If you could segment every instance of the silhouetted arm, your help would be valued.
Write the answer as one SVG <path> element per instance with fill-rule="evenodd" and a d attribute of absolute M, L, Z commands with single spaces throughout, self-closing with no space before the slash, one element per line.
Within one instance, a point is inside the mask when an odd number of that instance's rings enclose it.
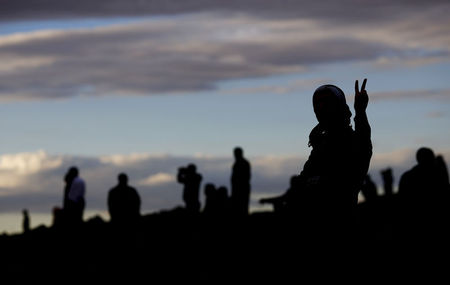
<path fill-rule="evenodd" d="M 177 181 L 180 183 L 184 183 L 185 181 L 185 175 L 180 173 L 178 173 L 177 177 Z"/>
<path fill-rule="evenodd" d="M 359 168 L 361 171 L 361 179 L 364 179 L 369 167 L 370 161 L 372 154 L 371 129 L 367 116 L 366 111 L 368 104 L 369 98 L 366 90 L 365 89 L 367 79 L 364 79 L 363 83 L 360 91 L 359 89 L 358 80 L 356 80 L 355 85 L 355 101 L 354 99 L 355 116 L 354 120 L 355 124 L 355 131 L 358 142 L 359 160 Z"/>

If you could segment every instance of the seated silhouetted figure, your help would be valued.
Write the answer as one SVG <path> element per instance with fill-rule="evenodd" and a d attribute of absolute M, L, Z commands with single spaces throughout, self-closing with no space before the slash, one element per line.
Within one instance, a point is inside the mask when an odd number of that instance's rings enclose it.
<path fill-rule="evenodd" d="M 272 204 L 273 206 L 274 212 L 279 214 L 282 213 L 288 213 L 289 199 L 293 199 L 293 195 L 298 194 L 298 191 L 296 191 L 297 187 L 298 176 L 296 175 L 295 175 L 291 177 L 290 181 L 290 185 L 289 187 L 284 194 L 274 197 L 260 199 L 259 203 L 264 204 Z M 302 198 L 297 198 L 300 199 Z"/>
<path fill-rule="evenodd" d="M 121 225 L 129 223 L 134 223 L 139 219 L 140 215 L 141 200 L 139 195 L 136 189 L 128 185 L 128 177 L 125 173 L 118 174 L 118 185 L 113 188 L 109 191 L 108 198 L 108 210 L 111 218 L 111 222 L 115 224 Z"/>
<path fill-rule="evenodd" d="M 368 203 L 370 203 L 376 200 L 378 196 L 377 194 L 377 190 L 376 185 L 371 178 L 369 174 L 367 174 L 365 179 L 361 188 L 361 191 L 365 199 Z"/>
<path fill-rule="evenodd" d="M 185 168 L 183 167 L 179 168 L 177 178 L 178 182 L 184 185 L 183 194 L 183 199 L 187 211 L 193 213 L 198 213 L 200 209 L 201 205 L 199 199 L 200 184 L 203 176 L 196 172 L 196 167 L 194 164 L 190 164 Z"/>
<path fill-rule="evenodd" d="M 232 168 L 231 183 L 231 204 L 233 215 L 238 216 L 244 216 L 248 215 L 248 211 L 250 195 L 251 187 L 250 183 L 251 175 L 251 169 L 250 164 L 244 157 L 242 148 L 236 147 L 234 150 L 235 163 L 234 163 Z"/>
<path fill-rule="evenodd" d="M 381 173 L 383 181 L 384 191 L 384 195 L 389 196 L 391 196 L 393 193 L 393 184 L 394 180 L 393 178 L 392 169 L 391 168 L 387 168 L 387 169 L 381 171 Z"/>
<path fill-rule="evenodd" d="M 349 225 L 353 220 L 359 192 L 367 173 L 372 153 L 371 130 L 366 113 L 368 102 L 368 96 L 365 89 L 366 81 L 365 79 L 360 90 L 357 80 L 355 84 L 355 98 L 354 103 L 355 115 L 354 119 L 355 129 L 353 130 L 351 124 L 351 118 L 352 114 L 347 104 L 344 92 L 335 85 L 324 85 L 316 89 L 313 96 L 313 106 L 318 123 L 311 132 L 309 138 L 309 145 L 313 148 L 299 176 L 298 190 L 303 194 L 297 197 L 303 197 L 302 201 L 296 201 L 299 211 L 308 218 L 314 220 L 318 223 L 332 226 Z"/>
<path fill-rule="evenodd" d="M 65 180 L 66 184 L 64 194 L 63 208 L 64 214 L 64 224 L 78 224 L 82 222 L 85 205 L 85 196 L 86 188 L 84 180 L 79 177 L 79 171 L 77 167 L 71 167 L 65 176 Z"/>

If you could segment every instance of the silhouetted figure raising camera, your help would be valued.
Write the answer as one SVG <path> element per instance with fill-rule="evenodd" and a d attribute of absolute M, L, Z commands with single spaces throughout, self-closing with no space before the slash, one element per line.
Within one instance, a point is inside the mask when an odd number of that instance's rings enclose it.
<path fill-rule="evenodd" d="M 250 195 L 251 187 L 250 183 L 251 175 L 251 168 L 250 164 L 244 157 L 242 148 L 236 147 L 234 151 L 235 162 L 232 168 L 231 183 L 231 199 L 232 211 L 234 215 L 239 216 L 244 216 L 248 215 L 248 211 Z"/>
<path fill-rule="evenodd" d="M 179 168 L 177 178 L 178 182 L 184 185 L 183 194 L 183 199 L 187 211 L 193 213 L 198 213 L 200 209 L 201 205 L 199 199 L 199 194 L 202 177 L 200 174 L 196 172 L 196 166 L 193 164 L 189 164 L 186 168 L 184 167 Z"/>
<path fill-rule="evenodd" d="M 382 179 L 383 179 L 384 193 L 385 196 L 391 196 L 393 193 L 393 184 L 394 180 L 391 167 L 381 171 Z"/>
<path fill-rule="evenodd" d="M 360 91 L 358 81 L 355 82 L 355 98 L 354 103 L 355 115 L 354 119 L 355 129 L 353 130 L 351 124 L 351 118 L 352 114 L 347 104 L 344 92 L 335 85 L 324 85 L 316 89 L 313 96 L 313 105 L 315 114 L 319 123 L 312 130 L 309 137 L 309 145 L 313 148 L 299 176 L 299 185 L 297 190 L 302 192 L 303 201 L 297 201 L 297 205 L 302 214 L 317 222 L 335 226 L 342 225 L 349 225 L 353 218 L 359 192 L 368 170 L 372 153 L 371 130 L 366 113 L 368 102 L 368 95 L 365 89 L 366 80 L 365 78 Z"/>
<path fill-rule="evenodd" d="M 118 185 L 113 188 L 109 191 L 108 198 L 108 209 L 111 219 L 112 223 L 121 225 L 129 223 L 135 223 L 139 219 L 140 215 L 141 200 L 139 195 L 136 189 L 128 185 L 128 177 L 125 173 L 118 174 Z"/>
<path fill-rule="evenodd" d="M 371 178 L 369 174 L 367 174 L 365 179 L 362 185 L 361 190 L 362 193 L 366 201 L 366 202 L 370 203 L 376 200 L 378 196 L 377 194 L 377 190 L 376 185 Z"/>
<path fill-rule="evenodd" d="M 64 216 L 64 223 L 73 224 L 77 224 L 82 222 L 83 218 L 83 214 L 85 206 L 85 196 L 86 188 L 84 180 L 79 177 L 79 171 L 77 167 L 71 167 L 65 176 L 65 180 L 66 184 L 64 194 L 63 208 Z"/>

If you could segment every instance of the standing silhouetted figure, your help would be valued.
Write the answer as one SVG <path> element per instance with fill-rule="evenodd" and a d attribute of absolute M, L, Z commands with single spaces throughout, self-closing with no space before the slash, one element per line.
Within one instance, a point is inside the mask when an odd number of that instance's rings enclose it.
<path fill-rule="evenodd" d="M 384 191 L 384 195 L 389 196 L 391 196 L 393 193 L 393 184 L 394 180 L 391 167 L 381 171 L 381 173 L 383 181 Z"/>
<path fill-rule="evenodd" d="M 204 186 L 205 201 L 205 205 L 203 211 L 204 215 L 212 216 L 216 215 L 218 208 L 218 192 L 215 187 L 213 183 L 209 183 Z"/>
<path fill-rule="evenodd" d="M 228 189 L 224 186 L 220 186 L 217 190 L 217 204 L 218 210 L 219 215 L 224 217 L 225 216 L 229 213 L 230 203 L 228 193 Z"/>
<path fill-rule="evenodd" d="M 313 148 L 299 176 L 299 185 L 297 190 L 302 192 L 303 201 L 297 201 L 299 210 L 310 220 L 315 220 L 317 224 L 323 224 L 331 226 L 348 225 L 353 221 L 354 214 L 360 189 L 367 174 L 372 154 L 371 130 L 366 113 L 368 102 L 368 95 L 365 89 L 366 80 L 365 78 L 360 91 L 358 81 L 355 82 L 355 98 L 354 103 L 355 115 L 354 119 L 355 129 L 353 130 L 351 124 L 351 118 L 352 114 L 347 104 L 344 92 L 335 85 L 324 85 L 316 89 L 313 96 L 313 106 L 318 123 L 311 132 L 309 138 L 309 145 Z"/>
<path fill-rule="evenodd" d="M 134 223 L 139 219 L 140 215 L 141 200 L 139 195 L 136 189 L 128 185 L 128 177 L 125 173 L 118 174 L 118 185 L 113 188 L 109 191 L 108 198 L 108 209 L 111 219 L 112 223 L 121 225 L 129 223 Z"/>
<path fill-rule="evenodd" d="M 438 155 L 436 158 L 436 163 L 438 179 L 439 183 L 443 185 L 438 187 L 442 187 L 443 191 L 445 191 L 444 195 L 448 196 L 450 191 L 450 187 L 448 170 L 447 165 L 442 155 Z"/>
<path fill-rule="evenodd" d="M 70 224 L 77 224 L 82 222 L 83 214 L 85 206 L 85 196 L 86 188 L 84 180 L 79 177 L 79 172 L 77 167 L 71 167 L 65 176 L 66 187 L 65 185 L 63 208 L 64 214 L 64 221 Z"/>
<path fill-rule="evenodd" d="M 401 177 L 399 185 L 399 193 L 405 202 L 415 206 L 417 211 L 425 205 L 429 206 L 436 201 L 442 200 L 444 194 L 446 194 L 446 190 L 448 183 L 448 177 L 445 170 L 443 170 L 442 163 L 439 159 L 436 158 L 434 153 L 430 148 L 422 147 L 416 153 L 417 165 L 404 173 Z"/>
<path fill-rule="evenodd" d="M 193 213 L 198 213 L 200 209 L 201 205 L 199 199 L 199 194 L 202 177 L 199 173 L 196 172 L 196 167 L 194 164 L 189 164 L 186 168 L 182 167 L 179 169 L 177 177 L 178 182 L 184 185 L 183 194 L 183 199 L 187 211 Z"/>
<path fill-rule="evenodd" d="M 250 196 L 251 187 L 250 183 L 251 175 L 251 168 L 250 164 L 244 157 L 242 148 L 236 147 L 234 151 L 235 162 L 232 168 L 231 183 L 231 201 L 233 214 L 239 216 L 243 216 L 248 215 L 249 200 Z"/>
<path fill-rule="evenodd" d="M 377 190 L 376 185 L 371 178 L 369 174 L 367 174 L 365 179 L 361 188 L 361 191 L 366 201 L 370 203 L 376 200 L 377 196 Z"/>
<path fill-rule="evenodd" d="M 23 228 L 23 232 L 26 233 L 30 231 L 30 221 L 29 214 L 27 209 L 25 209 L 22 211 L 23 215 L 23 225 L 22 223 Z"/>

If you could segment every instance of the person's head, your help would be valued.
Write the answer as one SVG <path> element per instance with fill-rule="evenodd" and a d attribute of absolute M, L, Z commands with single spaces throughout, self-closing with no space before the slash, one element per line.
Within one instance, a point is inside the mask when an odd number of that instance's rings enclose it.
<path fill-rule="evenodd" d="M 213 195 L 216 190 L 214 184 L 210 183 L 209 183 L 205 185 L 204 191 L 205 195 L 209 197 Z"/>
<path fill-rule="evenodd" d="M 234 150 L 234 155 L 235 159 L 239 159 L 243 158 L 243 149 L 240 147 L 235 147 Z"/>
<path fill-rule="evenodd" d="M 128 183 L 128 176 L 124 173 L 120 173 L 118 176 L 118 180 L 120 185 L 127 185 Z"/>
<path fill-rule="evenodd" d="M 218 196 L 224 199 L 226 199 L 228 196 L 228 189 L 224 186 L 220 186 L 217 190 Z"/>
<path fill-rule="evenodd" d="M 328 128 L 345 127 L 350 125 L 350 119 L 352 114 L 346 102 L 345 95 L 343 91 L 339 87 L 332 85 L 323 85 L 316 89 L 313 95 L 313 106 L 316 117 L 320 125 L 326 129 Z"/>
<path fill-rule="evenodd" d="M 434 164 L 435 158 L 434 152 L 429 148 L 424 147 L 420 147 L 416 153 L 416 159 L 419 165 L 427 167 L 427 166 L 431 166 Z"/>
<path fill-rule="evenodd" d="M 187 167 L 187 172 L 191 174 L 196 173 L 196 165 L 194 164 L 189 164 Z"/>
<path fill-rule="evenodd" d="M 65 181 L 67 182 L 72 180 L 79 175 L 79 172 L 77 167 L 73 166 L 72 167 L 71 166 L 65 176 Z"/>

